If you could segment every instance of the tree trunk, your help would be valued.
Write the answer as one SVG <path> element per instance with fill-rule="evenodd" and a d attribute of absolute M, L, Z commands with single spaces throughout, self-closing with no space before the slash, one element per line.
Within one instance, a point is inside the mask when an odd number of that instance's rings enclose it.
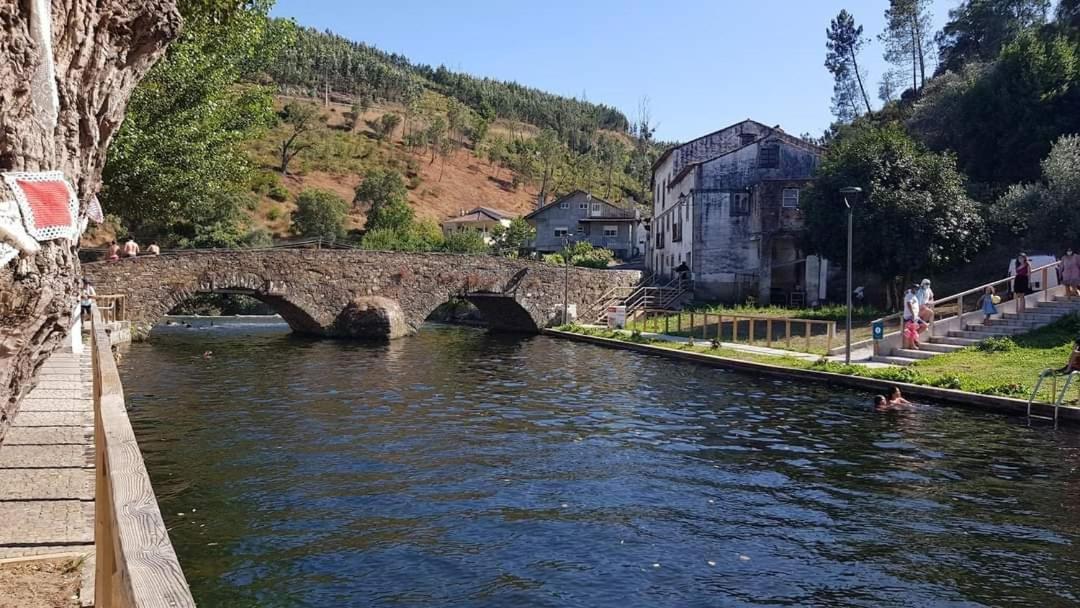
<path fill-rule="evenodd" d="M 62 171 L 76 187 L 83 217 L 90 197 L 99 191 L 106 149 L 122 121 L 130 93 L 163 52 L 167 43 L 179 33 L 181 21 L 175 0 L 5 0 L 0 3 L 0 171 Z M 77 298 L 77 283 L 80 273 L 76 243 L 61 238 L 43 243 L 40 253 L 0 268 L 0 433 L 1 437 L 20 397 L 29 389 L 36 371 L 65 338 Z M 57 106 L 32 93 L 30 82 L 44 74 L 51 62 L 56 76 L 37 81 L 50 88 L 55 81 Z M 33 13 L 36 6 L 49 7 L 51 21 L 44 22 L 46 34 L 51 29 L 52 55 L 47 54 L 48 45 L 34 39 L 33 24 L 47 15 Z"/>
<path fill-rule="evenodd" d="M 861 75 L 859 72 L 856 55 L 854 51 L 851 52 L 852 65 L 860 91 L 867 109 L 867 113 L 872 113 L 873 111 L 869 99 L 862 81 Z"/>

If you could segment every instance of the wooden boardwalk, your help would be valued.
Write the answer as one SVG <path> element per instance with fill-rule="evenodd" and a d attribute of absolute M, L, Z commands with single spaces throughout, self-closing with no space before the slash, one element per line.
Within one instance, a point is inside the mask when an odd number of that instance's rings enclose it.
<path fill-rule="evenodd" d="M 20 403 L 11 425 L 0 444 L 0 559 L 64 553 L 80 553 L 88 556 L 84 587 L 84 603 L 87 592 L 92 602 L 94 538 L 94 429 L 91 356 L 89 347 L 80 355 L 64 352 L 54 353 L 40 371 L 37 385 Z"/>

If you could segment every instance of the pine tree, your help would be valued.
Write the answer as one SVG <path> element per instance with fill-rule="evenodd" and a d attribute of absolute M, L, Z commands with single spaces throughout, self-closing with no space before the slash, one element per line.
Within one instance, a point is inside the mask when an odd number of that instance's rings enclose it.
<path fill-rule="evenodd" d="M 852 89 L 849 83 L 854 82 L 868 113 L 873 110 L 863 82 L 863 77 L 858 64 L 858 53 L 867 41 L 863 36 L 863 26 L 857 26 L 852 15 L 845 10 L 841 10 L 837 17 L 833 19 L 827 32 L 827 52 L 825 67 L 833 74 L 836 84 L 833 95 L 841 93 L 849 96 Z M 834 110 L 836 105 L 836 99 L 834 95 Z"/>

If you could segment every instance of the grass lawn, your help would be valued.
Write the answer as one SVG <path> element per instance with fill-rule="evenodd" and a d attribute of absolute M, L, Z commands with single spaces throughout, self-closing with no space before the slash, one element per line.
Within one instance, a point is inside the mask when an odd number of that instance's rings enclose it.
<path fill-rule="evenodd" d="M 761 355 L 723 348 L 712 348 L 708 341 L 698 341 L 694 345 L 652 340 L 611 330 L 587 328 L 575 325 L 559 328 L 566 331 L 671 349 L 705 353 L 735 359 L 802 369 L 808 369 L 960 390 L 977 393 L 1022 398 L 1029 396 L 1042 369 L 1062 367 L 1067 360 L 1074 341 L 1080 331 L 1080 316 L 1074 315 L 1017 338 L 992 340 L 987 344 L 943 355 L 906 367 L 872 368 L 856 365 L 849 366 L 825 360 L 809 361 L 795 357 Z M 1065 403 L 1080 404 L 1080 378 L 1078 378 Z M 1040 392 L 1039 401 L 1051 401 L 1051 384 L 1048 380 Z"/>

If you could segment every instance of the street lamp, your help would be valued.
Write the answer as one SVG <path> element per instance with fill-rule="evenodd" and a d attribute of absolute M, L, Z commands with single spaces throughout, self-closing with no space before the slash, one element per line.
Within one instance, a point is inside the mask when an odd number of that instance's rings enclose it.
<path fill-rule="evenodd" d="M 571 263 L 571 255 L 569 249 L 569 245 L 571 241 L 569 234 L 565 234 L 563 239 L 564 249 L 563 248 L 564 266 L 564 285 L 563 318 L 563 325 L 569 325 L 568 308 L 568 287 L 569 271 Z"/>
<path fill-rule="evenodd" d="M 846 187 L 839 190 L 843 197 L 848 214 L 847 229 L 847 283 L 846 287 L 847 295 L 846 333 L 845 350 L 845 364 L 850 365 L 851 359 L 852 306 L 853 264 L 853 218 L 854 206 L 862 193 L 862 189 L 858 187 Z"/>

